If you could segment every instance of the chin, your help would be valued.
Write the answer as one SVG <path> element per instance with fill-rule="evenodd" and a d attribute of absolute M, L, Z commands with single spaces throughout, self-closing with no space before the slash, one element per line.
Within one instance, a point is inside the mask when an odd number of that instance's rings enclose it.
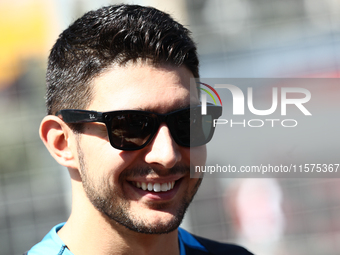
<path fill-rule="evenodd" d="M 178 228 L 182 221 L 185 212 L 178 209 L 173 212 L 169 212 L 162 210 L 148 209 L 140 209 L 134 214 L 130 214 L 129 220 L 130 219 L 132 220 L 128 222 L 118 222 L 126 227 L 131 230 L 139 233 L 150 234 L 164 234 L 172 232 Z"/>

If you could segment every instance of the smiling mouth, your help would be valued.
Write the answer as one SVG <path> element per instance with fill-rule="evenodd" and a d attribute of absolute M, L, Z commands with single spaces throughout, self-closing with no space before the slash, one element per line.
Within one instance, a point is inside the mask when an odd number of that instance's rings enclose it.
<path fill-rule="evenodd" d="M 139 182 L 132 182 L 133 186 L 134 186 L 145 191 L 148 190 L 148 191 L 159 192 L 165 192 L 173 189 L 175 185 L 176 182 L 174 181 L 170 182 L 164 183 Z"/>

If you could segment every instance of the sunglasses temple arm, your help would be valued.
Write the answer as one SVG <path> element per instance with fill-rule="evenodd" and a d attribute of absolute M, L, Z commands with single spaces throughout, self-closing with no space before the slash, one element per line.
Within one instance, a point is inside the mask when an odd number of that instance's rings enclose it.
<path fill-rule="evenodd" d="M 103 113 L 94 111 L 78 110 L 61 110 L 57 112 L 56 115 L 59 116 L 61 115 L 64 122 L 67 123 L 76 123 L 95 122 L 102 122 L 103 118 L 102 119 L 102 114 Z"/>

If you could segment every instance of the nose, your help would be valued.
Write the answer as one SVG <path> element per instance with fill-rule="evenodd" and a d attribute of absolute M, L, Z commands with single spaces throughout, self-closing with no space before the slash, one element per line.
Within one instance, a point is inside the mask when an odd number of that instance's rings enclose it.
<path fill-rule="evenodd" d="M 145 158 L 146 163 L 151 164 L 155 164 L 160 165 L 165 168 L 170 168 L 175 166 L 177 162 L 179 162 L 182 158 L 180 150 L 180 146 L 174 141 L 172 137 L 169 129 L 166 124 L 161 124 L 159 129 L 152 142 L 146 147 L 147 151 Z"/>

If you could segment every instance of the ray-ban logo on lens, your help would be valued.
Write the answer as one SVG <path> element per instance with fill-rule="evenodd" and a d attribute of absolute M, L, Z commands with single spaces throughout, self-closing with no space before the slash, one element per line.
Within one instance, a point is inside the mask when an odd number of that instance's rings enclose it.
<path fill-rule="evenodd" d="M 279 90 L 276 86 L 272 88 L 272 103 L 270 108 L 260 110 L 255 108 L 253 101 L 253 88 L 249 87 L 247 89 L 247 98 L 240 88 L 234 85 L 228 84 L 217 84 L 213 87 L 205 83 L 197 82 L 205 87 L 199 89 L 207 93 L 201 93 L 202 115 L 207 115 L 207 96 L 208 94 L 213 101 L 217 106 L 216 97 L 218 98 L 221 105 L 222 106 L 221 98 L 215 89 L 227 89 L 232 94 L 232 109 L 233 115 L 245 115 L 245 102 L 246 100 L 249 112 L 258 116 L 267 116 L 273 114 L 279 107 L 281 116 L 287 115 L 287 105 L 295 105 L 304 115 L 308 116 L 312 115 L 305 106 L 304 104 L 311 100 L 311 92 L 305 88 L 291 87 L 284 87 L 280 88 L 280 98 L 279 96 Z M 272 127 L 274 126 L 274 122 L 280 121 L 283 127 L 295 127 L 298 121 L 291 119 L 282 120 L 278 119 L 267 119 L 263 120 L 259 119 L 251 119 L 251 120 L 240 122 L 234 122 L 234 125 L 241 124 L 245 127 L 247 123 L 251 127 L 262 127 L 266 121 L 271 123 Z M 230 123 L 233 127 L 233 120 L 219 119 L 214 120 L 214 127 L 218 124 L 225 124 Z M 298 94 L 300 98 L 290 98 L 289 94 Z M 294 123 L 293 125 L 284 124 L 289 122 Z M 279 105 L 279 98 L 281 103 Z"/>

